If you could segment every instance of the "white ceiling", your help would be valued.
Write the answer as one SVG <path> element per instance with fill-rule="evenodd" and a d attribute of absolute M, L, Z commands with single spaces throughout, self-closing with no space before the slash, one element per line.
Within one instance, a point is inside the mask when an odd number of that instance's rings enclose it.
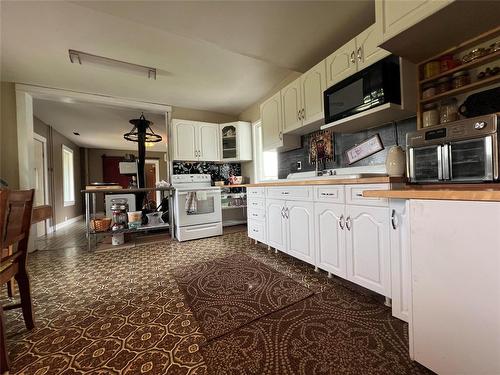
<path fill-rule="evenodd" d="M 137 143 L 128 141 L 123 138 L 123 134 L 131 130 L 133 126 L 128 121 L 139 117 L 141 113 L 136 110 L 78 102 L 70 103 L 38 99 L 34 99 L 33 104 L 34 115 L 76 144 L 82 147 L 124 150 L 137 150 Z M 145 112 L 145 117 L 155 124 L 151 126 L 154 132 L 162 136 L 162 142 L 156 143 L 147 150 L 165 152 L 167 138 L 165 116 Z M 79 132 L 80 136 L 74 135 L 73 132 Z"/>
<path fill-rule="evenodd" d="M 304 71 L 362 30 L 374 20 L 374 0 L 354 1 L 130 1 L 85 1 L 77 2 L 55 1 L 1 1 L 1 77 L 3 81 L 11 81 L 113 96 L 237 115 L 261 98 L 293 70 Z M 159 69 L 158 79 L 154 82 L 135 75 L 93 66 L 70 64 L 67 49 L 73 49 Z"/>

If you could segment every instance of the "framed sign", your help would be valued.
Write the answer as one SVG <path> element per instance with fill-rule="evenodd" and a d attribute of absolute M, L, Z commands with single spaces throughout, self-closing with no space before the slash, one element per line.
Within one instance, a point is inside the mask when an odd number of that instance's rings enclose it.
<path fill-rule="evenodd" d="M 349 166 L 350 165 L 384 149 L 384 147 L 380 138 L 379 134 L 376 135 L 367 139 L 361 143 L 345 151 Z"/>

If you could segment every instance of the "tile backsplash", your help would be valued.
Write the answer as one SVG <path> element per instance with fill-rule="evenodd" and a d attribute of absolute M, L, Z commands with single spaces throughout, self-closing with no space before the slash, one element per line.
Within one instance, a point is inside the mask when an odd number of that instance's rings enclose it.
<path fill-rule="evenodd" d="M 237 176 L 241 175 L 241 163 L 225 163 L 203 162 L 195 162 L 173 161 L 173 174 L 210 174 L 212 177 L 212 181 L 224 180 L 228 184 L 228 178 L 232 175 Z"/>
<path fill-rule="evenodd" d="M 406 147 L 406 134 L 416 130 L 416 118 L 414 117 L 409 119 L 397 122 L 393 124 L 387 124 L 380 127 L 351 134 L 339 133 L 334 135 L 334 146 L 335 156 L 334 160 L 326 162 L 325 168 L 329 169 L 334 168 L 375 165 L 385 163 L 387 151 L 390 146 L 398 144 L 404 148 Z M 279 179 L 286 178 L 289 173 L 311 171 L 315 169 L 315 163 L 309 164 L 308 135 L 301 136 L 302 147 L 299 149 L 278 153 L 278 175 Z M 384 149 L 366 158 L 352 164 L 348 166 L 344 153 L 348 149 L 360 143 L 364 140 L 378 133 L 384 146 Z M 297 162 L 300 161 L 302 166 L 301 170 L 297 170 Z"/>

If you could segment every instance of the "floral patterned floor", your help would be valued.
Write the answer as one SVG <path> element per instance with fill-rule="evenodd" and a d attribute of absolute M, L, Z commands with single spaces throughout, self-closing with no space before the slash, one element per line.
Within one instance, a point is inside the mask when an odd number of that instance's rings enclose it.
<path fill-rule="evenodd" d="M 27 332 L 19 309 L 5 312 L 7 331 L 7 344 L 11 365 L 11 374 L 206 374 L 206 367 L 198 347 L 205 339 L 184 300 L 173 277 L 173 269 L 231 254 L 246 254 L 263 262 L 317 292 L 334 285 L 342 284 L 353 287 L 339 279 L 328 279 L 325 273 L 315 273 L 312 267 L 282 254 L 276 254 L 263 246 L 252 244 L 244 231 L 217 237 L 181 243 L 169 240 L 164 242 L 128 249 L 103 252 L 91 252 L 81 249 L 71 249 L 52 251 L 39 251 L 30 255 L 29 264 L 37 329 Z M 4 287 L 0 298 L 4 303 L 6 298 Z"/>

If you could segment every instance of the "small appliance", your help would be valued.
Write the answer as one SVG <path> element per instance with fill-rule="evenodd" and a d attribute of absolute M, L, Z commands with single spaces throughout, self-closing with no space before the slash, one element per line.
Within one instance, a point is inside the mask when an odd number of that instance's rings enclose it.
<path fill-rule="evenodd" d="M 495 181 L 499 179 L 498 115 L 497 113 L 453 122 L 430 129 L 421 129 L 416 132 L 407 134 L 407 171 L 410 182 L 415 183 L 437 183 L 482 182 Z"/>

